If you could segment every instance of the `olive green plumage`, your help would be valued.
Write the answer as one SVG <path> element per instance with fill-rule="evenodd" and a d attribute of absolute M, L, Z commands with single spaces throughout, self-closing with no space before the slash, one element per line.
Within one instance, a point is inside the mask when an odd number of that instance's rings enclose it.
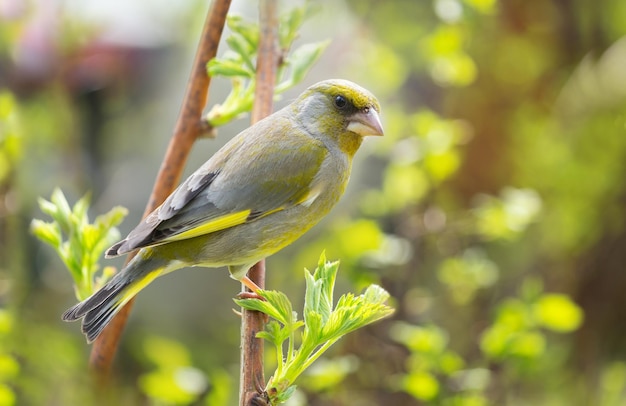
<path fill-rule="evenodd" d="M 94 340 L 120 308 L 157 276 L 187 266 L 228 267 L 233 278 L 246 281 L 246 273 L 253 264 L 292 243 L 326 215 L 343 194 L 350 175 L 352 158 L 366 135 L 384 135 L 378 116 L 380 109 L 377 99 L 369 92 L 348 80 L 328 80 L 313 85 L 291 104 L 245 130 L 231 140 L 175 190 L 162 205 L 145 218 L 128 236 L 107 251 L 108 258 L 140 249 L 134 259 L 97 292 L 65 313 L 63 319 L 69 321 L 84 318 L 82 328 L 89 341 Z"/>

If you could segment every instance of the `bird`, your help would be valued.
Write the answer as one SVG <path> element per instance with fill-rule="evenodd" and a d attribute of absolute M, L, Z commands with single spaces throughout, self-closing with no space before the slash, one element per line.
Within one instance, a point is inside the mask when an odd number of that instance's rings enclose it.
<path fill-rule="evenodd" d="M 139 250 L 131 261 L 91 296 L 67 310 L 61 318 L 66 321 L 82 320 L 82 330 L 89 343 L 93 342 L 121 308 L 157 277 L 184 267 L 200 266 L 209 268 L 228 267 L 231 277 L 242 282 L 255 293 L 260 289 L 246 275 L 250 267 L 292 243 L 322 219 L 340 199 L 349 180 L 353 158 L 366 136 L 383 136 L 379 102 L 371 92 L 348 80 L 330 79 L 311 85 L 290 104 L 252 125 L 231 139 L 188 178 L 122 240 L 106 250 L 105 257 L 113 257 Z"/>

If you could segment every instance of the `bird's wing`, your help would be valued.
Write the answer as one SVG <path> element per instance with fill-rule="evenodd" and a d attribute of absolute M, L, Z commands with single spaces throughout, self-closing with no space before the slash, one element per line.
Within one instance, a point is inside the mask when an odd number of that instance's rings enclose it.
<path fill-rule="evenodd" d="M 286 124 L 265 128 L 267 137 L 247 137 L 245 132 L 235 138 L 177 188 L 165 201 L 129 234 L 127 238 L 107 250 L 107 256 L 120 255 L 139 248 L 196 237 L 243 224 L 299 204 L 309 204 L 319 195 L 322 181 L 315 178 L 328 152 L 321 142 L 315 140 L 303 133 L 292 129 L 288 136 L 280 135 L 290 127 Z"/>

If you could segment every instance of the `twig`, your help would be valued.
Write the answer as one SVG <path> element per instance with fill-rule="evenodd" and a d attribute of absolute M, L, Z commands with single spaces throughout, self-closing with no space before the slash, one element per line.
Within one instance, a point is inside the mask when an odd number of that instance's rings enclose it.
<path fill-rule="evenodd" d="M 260 31 L 260 40 L 257 61 L 255 100 L 252 112 L 252 123 L 255 123 L 272 113 L 274 89 L 279 58 L 278 39 L 278 24 L 276 0 L 261 0 L 259 7 Z M 241 357 L 240 406 L 257 406 L 269 404 L 264 389 L 265 383 L 263 367 L 263 340 L 256 337 L 257 332 L 264 330 L 265 322 L 265 315 L 256 311 L 243 310 L 241 333 Z M 248 275 L 259 287 L 264 288 L 265 280 L 265 261 L 262 260 L 250 269 Z"/>
<path fill-rule="evenodd" d="M 227 15 L 231 0 L 214 0 L 208 13 L 200 40 L 180 113 L 165 156 L 155 182 L 154 187 L 145 211 L 144 217 L 160 205 L 174 189 L 179 181 L 189 153 L 195 141 L 202 130 L 201 122 L 203 110 L 207 102 L 210 79 L 206 71 L 206 65 L 208 61 L 215 57 Z M 90 365 L 100 378 L 106 378 L 109 374 L 114 356 L 118 346 L 120 337 L 132 306 L 132 299 L 113 319 L 93 344 L 90 360 Z M 127 261 L 132 259 L 130 254 Z"/>

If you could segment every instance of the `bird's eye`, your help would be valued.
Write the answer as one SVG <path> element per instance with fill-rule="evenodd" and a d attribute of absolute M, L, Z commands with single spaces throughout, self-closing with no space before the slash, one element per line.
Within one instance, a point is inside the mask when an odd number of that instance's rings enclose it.
<path fill-rule="evenodd" d="M 334 104 L 338 109 L 342 109 L 346 107 L 348 103 L 345 97 L 341 95 L 339 95 L 334 98 Z"/>

